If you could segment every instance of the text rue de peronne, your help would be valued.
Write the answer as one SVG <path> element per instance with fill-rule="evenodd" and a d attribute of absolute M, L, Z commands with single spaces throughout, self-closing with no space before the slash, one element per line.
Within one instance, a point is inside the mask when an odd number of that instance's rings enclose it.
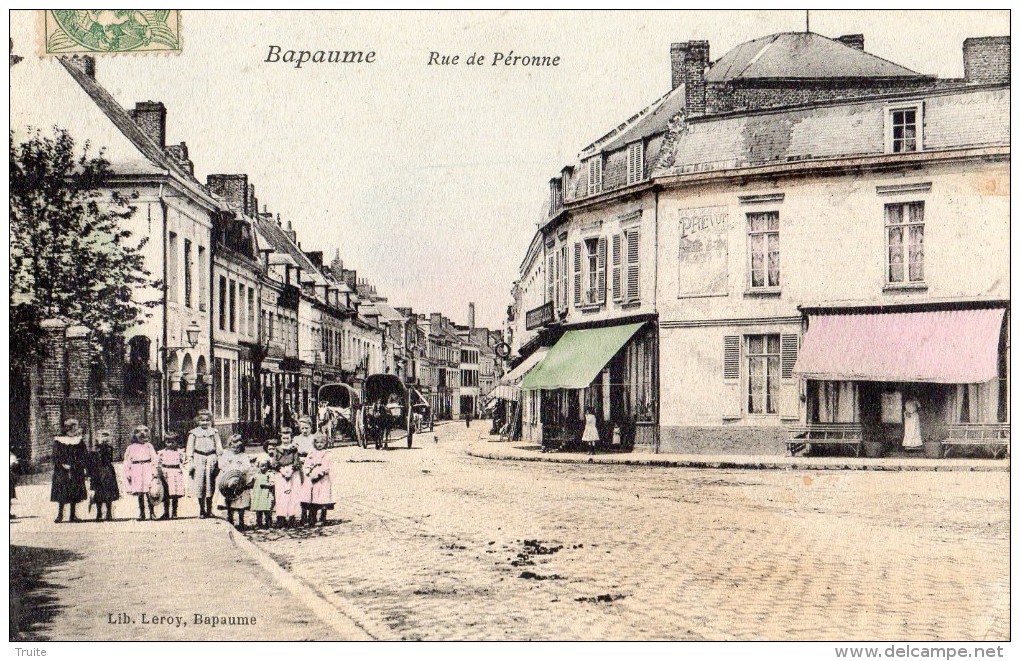
<path fill-rule="evenodd" d="M 560 65 L 561 59 L 559 55 L 524 54 L 511 50 L 507 52 L 495 51 L 490 54 L 482 54 L 475 52 L 465 57 L 460 54 L 442 53 L 438 51 L 430 51 L 427 62 L 427 66 L 457 66 L 462 64 L 469 66 L 518 67 L 556 67 Z"/>

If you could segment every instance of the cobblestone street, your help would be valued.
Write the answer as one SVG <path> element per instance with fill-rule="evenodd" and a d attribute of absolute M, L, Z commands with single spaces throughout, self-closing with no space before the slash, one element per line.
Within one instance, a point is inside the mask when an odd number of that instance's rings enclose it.
<path fill-rule="evenodd" d="M 356 618 L 396 639 L 685 639 L 1003 639 L 1009 636 L 1009 474 L 1005 472 L 736 471 L 667 469 L 495 461 L 464 456 L 467 441 L 477 441 L 486 424 L 482 420 L 469 430 L 459 423 L 438 426 L 435 433 L 417 436 L 414 450 L 395 444 L 388 452 L 345 447 L 334 451 L 335 526 L 300 532 L 252 532 L 249 537 L 302 580 L 359 611 Z"/>

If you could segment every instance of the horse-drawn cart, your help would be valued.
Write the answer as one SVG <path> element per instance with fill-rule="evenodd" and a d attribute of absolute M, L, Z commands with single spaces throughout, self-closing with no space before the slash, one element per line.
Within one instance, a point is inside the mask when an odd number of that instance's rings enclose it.
<path fill-rule="evenodd" d="M 361 420 L 362 396 L 355 388 L 343 383 L 329 383 L 321 386 L 318 392 L 317 431 L 327 439 L 330 448 L 345 443 L 356 443 L 364 446 L 364 430 Z"/>
<path fill-rule="evenodd" d="M 368 376 L 364 385 L 364 404 L 361 417 L 364 431 L 362 446 L 366 448 L 370 441 L 379 449 L 387 446 L 394 433 L 398 433 L 402 430 L 406 436 L 408 449 L 412 446 L 413 432 L 409 426 L 409 416 L 410 403 L 407 389 L 398 377 L 392 374 L 374 374 Z"/>

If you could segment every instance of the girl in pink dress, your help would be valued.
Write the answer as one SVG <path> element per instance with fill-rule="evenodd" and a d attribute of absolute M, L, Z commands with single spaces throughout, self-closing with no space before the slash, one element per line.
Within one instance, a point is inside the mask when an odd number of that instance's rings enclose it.
<path fill-rule="evenodd" d="M 124 455 L 124 475 L 127 488 L 126 493 L 137 496 L 139 511 L 138 521 L 145 520 L 146 497 L 152 483 L 156 476 L 157 453 L 149 440 L 150 434 L 148 427 L 143 425 L 135 428 L 132 433 L 132 442 L 126 449 Z M 150 519 L 155 519 L 152 501 L 148 505 Z"/>
<path fill-rule="evenodd" d="M 308 526 L 315 526 L 317 515 L 321 511 L 321 525 L 326 525 L 327 512 L 334 506 L 331 494 L 330 463 L 330 458 L 326 451 L 327 441 L 323 436 L 317 436 L 314 442 L 314 448 L 306 457 L 303 464 L 303 471 L 305 478 L 304 498 L 308 511 Z"/>
<path fill-rule="evenodd" d="M 291 439 L 291 431 L 289 427 L 283 427 L 281 431 L 281 441 L 278 448 L 277 469 L 277 475 L 274 481 L 274 490 L 277 526 L 282 527 L 295 525 L 297 519 L 302 513 L 300 494 L 302 482 L 298 452 Z"/>
<path fill-rule="evenodd" d="M 164 510 L 161 519 L 178 518 L 178 500 L 185 495 L 185 482 L 183 466 L 184 460 L 184 453 L 178 447 L 178 435 L 173 432 L 167 432 L 164 437 L 165 445 L 164 449 L 158 452 L 158 466 L 162 472 L 166 488 L 163 503 Z"/>

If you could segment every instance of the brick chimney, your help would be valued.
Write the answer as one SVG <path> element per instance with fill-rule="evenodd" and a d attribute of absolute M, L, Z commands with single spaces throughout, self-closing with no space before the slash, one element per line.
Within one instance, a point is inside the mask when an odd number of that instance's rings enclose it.
<path fill-rule="evenodd" d="M 255 194 L 255 188 L 253 184 L 249 184 L 247 191 L 247 205 L 248 214 L 255 217 L 258 213 L 258 200 Z"/>
<path fill-rule="evenodd" d="M 685 104 L 689 114 L 703 114 L 706 106 L 706 90 L 705 73 L 709 65 L 709 41 L 689 41 L 678 43 L 672 43 L 671 48 L 672 89 L 677 89 L 682 83 L 685 87 Z"/>
<path fill-rule="evenodd" d="M 249 214 L 247 192 L 249 188 L 247 174 L 213 174 L 208 176 L 206 185 L 210 192 L 225 199 L 231 207 L 241 210 L 245 214 Z"/>
<path fill-rule="evenodd" d="M 178 145 L 170 145 L 166 147 L 166 151 L 177 164 L 189 175 L 194 176 L 194 162 L 189 158 L 188 147 L 184 141 Z"/>
<path fill-rule="evenodd" d="M 864 51 L 864 34 L 850 34 L 837 37 L 835 40 L 849 47 L 860 51 Z"/>
<path fill-rule="evenodd" d="M 475 305 L 473 302 L 469 302 L 468 307 L 468 326 L 470 331 L 473 331 L 475 328 Z"/>
<path fill-rule="evenodd" d="M 297 235 L 294 229 L 293 231 L 292 222 L 288 220 L 286 227 L 285 234 L 287 235 L 291 242 L 297 245 Z M 279 223 L 279 213 L 277 217 Z"/>
<path fill-rule="evenodd" d="M 341 258 L 339 249 L 337 249 L 336 254 L 334 258 L 330 264 L 330 269 L 334 274 L 336 278 L 341 278 L 344 270 L 343 266 L 343 262 Z"/>
<path fill-rule="evenodd" d="M 162 102 L 146 101 L 148 102 L 137 102 L 134 109 L 128 112 L 132 118 L 142 131 L 146 135 L 161 148 L 166 147 L 166 108 Z"/>
<path fill-rule="evenodd" d="M 999 37 L 972 37 L 965 40 L 963 46 L 964 76 L 967 82 L 980 83 L 997 83 L 1010 81 L 1010 36 L 1001 36 Z"/>

